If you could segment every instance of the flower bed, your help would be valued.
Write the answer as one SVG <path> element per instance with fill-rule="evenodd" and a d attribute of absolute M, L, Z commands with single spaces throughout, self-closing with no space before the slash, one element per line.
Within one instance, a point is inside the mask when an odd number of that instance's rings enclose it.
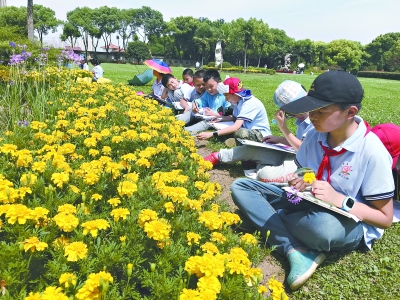
<path fill-rule="evenodd" d="M 128 299 L 217 299 L 260 299 L 267 288 L 260 284 L 262 273 L 256 266 L 269 250 L 258 247 L 259 237 L 247 234 L 239 235 L 230 228 L 239 222 L 238 216 L 228 212 L 226 206 L 217 204 L 213 201 L 220 191 L 218 183 L 209 182 L 208 170 L 213 166 L 197 154 L 193 139 L 182 127 L 168 109 L 160 107 L 157 102 L 137 96 L 130 87 L 66 82 L 47 89 L 59 97 L 47 101 L 44 122 L 32 120 L 15 125 L 13 129 L 5 132 L 0 142 L 0 244 L 0 275 L 9 296 L 14 299 Z M 268 285 L 275 296 L 284 296 L 282 284 L 271 279 Z"/>

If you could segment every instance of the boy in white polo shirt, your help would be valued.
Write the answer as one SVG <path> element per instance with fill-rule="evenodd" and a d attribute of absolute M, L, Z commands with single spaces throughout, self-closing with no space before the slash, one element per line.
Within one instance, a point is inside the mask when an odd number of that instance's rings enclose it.
<path fill-rule="evenodd" d="M 308 167 L 314 170 L 317 175 L 311 186 L 315 197 L 328 202 L 337 207 L 350 212 L 361 220 L 359 222 L 308 202 L 303 201 L 295 205 L 288 201 L 288 195 L 277 186 L 244 179 L 237 179 L 231 186 L 233 200 L 243 215 L 243 224 L 252 224 L 265 235 L 270 229 L 268 242 L 276 247 L 276 251 L 288 258 L 290 265 L 290 272 L 287 278 L 289 286 L 294 290 L 303 285 L 325 258 L 323 251 L 350 251 L 362 245 L 371 247 L 372 241 L 381 237 L 384 229 L 389 227 L 393 220 L 393 199 L 394 185 L 391 171 L 392 159 L 378 137 L 370 131 L 369 125 L 357 116 L 363 96 L 363 89 L 357 78 L 347 72 L 339 71 L 330 71 L 317 77 L 310 88 L 307 96 L 283 106 L 282 110 L 295 114 L 309 111 L 309 117 L 315 129 L 308 132 L 296 155 L 297 167 Z M 289 182 L 295 188 L 303 192 L 307 185 L 302 178 L 295 178 Z"/>
<path fill-rule="evenodd" d="M 191 86 L 183 82 L 179 81 L 171 74 L 164 74 L 162 78 L 162 83 L 165 88 L 161 98 L 165 99 L 167 94 L 169 101 L 174 102 L 179 102 L 184 109 L 186 113 L 190 108 L 187 103 L 190 99 L 194 87 Z"/>
<path fill-rule="evenodd" d="M 263 137 L 271 135 L 268 118 L 265 108 L 261 101 L 251 94 L 251 91 L 243 88 L 241 80 L 238 78 L 228 78 L 223 82 L 225 91 L 224 92 L 225 99 L 231 104 L 234 105 L 233 114 L 229 116 L 225 116 L 217 118 L 211 120 L 211 122 L 223 122 L 232 121 L 235 123 L 228 127 L 212 132 L 202 132 L 197 135 L 198 140 L 208 139 L 212 137 L 218 138 L 222 136 L 226 139 L 227 137 L 242 138 L 262 142 Z"/>

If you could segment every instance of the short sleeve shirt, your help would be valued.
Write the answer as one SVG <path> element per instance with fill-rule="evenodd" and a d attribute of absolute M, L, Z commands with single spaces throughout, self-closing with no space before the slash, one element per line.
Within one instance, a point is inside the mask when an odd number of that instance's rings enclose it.
<path fill-rule="evenodd" d="M 314 127 L 311 122 L 308 116 L 305 120 L 296 119 L 295 123 L 297 127 L 296 134 L 296 138 L 300 139 L 298 140 L 303 140 L 305 137 L 308 131 L 309 131 Z"/>
<path fill-rule="evenodd" d="M 218 94 L 212 95 L 206 91 L 201 97 L 195 100 L 199 107 L 199 108 L 203 108 L 207 107 L 211 109 L 212 111 L 217 113 L 221 110 L 222 111 L 230 107 L 231 105 L 227 100 L 226 102 L 225 96 L 222 94 Z"/>
<path fill-rule="evenodd" d="M 154 95 L 159 96 L 157 97 L 161 97 L 162 93 L 164 89 L 164 86 L 162 84 L 162 80 L 158 81 L 158 79 L 156 78 L 153 83 L 152 88 Z"/>
<path fill-rule="evenodd" d="M 103 77 L 104 70 L 103 69 L 100 65 L 96 65 L 92 70 L 94 72 L 94 76 L 97 78 L 99 78 Z"/>
<path fill-rule="evenodd" d="M 233 115 L 237 120 L 244 120 L 242 127 L 248 129 L 256 129 L 260 131 L 264 137 L 272 134 L 271 133 L 268 118 L 265 107 L 260 100 L 253 96 L 247 98 L 243 98 L 234 106 Z"/>
<path fill-rule="evenodd" d="M 349 196 L 369 206 L 370 201 L 392 198 L 394 193 L 394 183 L 391 169 L 392 165 L 392 158 L 380 140 L 374 133 L 370 132 L 366 135 L 367 127 L 361 118 L 357 116 L 355 121 L 360 124 L 353 134 L 342 144 L 333 150 L 340 151 L 343 147 L 347 150 L 345 153 L 330 158 L 331 172 L 330 183 L 335 190 L 344 195 Z M 328 147 L 327 141 L 328 133 L 319 133 L 315 129 L 311 129 L 307 134 L 296 155 L 296 162 L 299 167 L 311 167 L 316 173 L 322 160 L 324 152 L 319 142 Z M 368 224 L 363 223 L 365 243 L 371 248 L 372 240 L 381 238 L 383 230 Z M 327 174 L 326 169 L 321 180 L 326 180 Z"/>
<path fill-rule="evenodd" d="M 176 102 L 181 100 L 182 99 L 186 99 L 184 100 L 189 101 L 191 96 L 192 91 L 195 88 L 185 83 L 180 82 L 180 84 L 179 86 L 176 90 L 172 91 L 173 90 L 168 90 L 168 97 L 171 101 Z"/>

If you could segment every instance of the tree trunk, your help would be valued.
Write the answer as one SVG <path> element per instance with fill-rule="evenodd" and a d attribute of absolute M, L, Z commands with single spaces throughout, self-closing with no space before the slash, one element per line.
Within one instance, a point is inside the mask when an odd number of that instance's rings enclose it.
<path fill-rule="evenodd" d="M 257 68 L 261 67 L 260 66 L 261 55 L 261 53 L 259 56 Z"/>
<path fill-rule="evenodd" d="M 28 35 L 28 39 L 33 42 L 34 40 L 34 33 L 33 14 L 33 0 L 28 0 L 27 3 L 27 21 Z"/>
<path fill-rule="evenodd" d="M 247 50 L 245 47 L 244 56 L 244 73 L 246 73 L 246 69 L 247 59 L 246 58 L 247 54 Z"/>

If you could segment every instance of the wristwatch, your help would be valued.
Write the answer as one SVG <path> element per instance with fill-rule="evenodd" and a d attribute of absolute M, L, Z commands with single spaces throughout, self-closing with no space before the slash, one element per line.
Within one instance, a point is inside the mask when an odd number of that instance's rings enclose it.
<path fill-rule="evenodd" d="M 218 136 L 219 136 L 217 131 L 215 131 L 214 130 L 213 135 L 214 138 L 218 138 Z"/>
<path fill-rule="evenodd" d="M 348 196 L 347 195 L 343 201 L 341 209 L 345 211 L 349 211 L 353 208 L 356 201 L 352 198 Z"/>

